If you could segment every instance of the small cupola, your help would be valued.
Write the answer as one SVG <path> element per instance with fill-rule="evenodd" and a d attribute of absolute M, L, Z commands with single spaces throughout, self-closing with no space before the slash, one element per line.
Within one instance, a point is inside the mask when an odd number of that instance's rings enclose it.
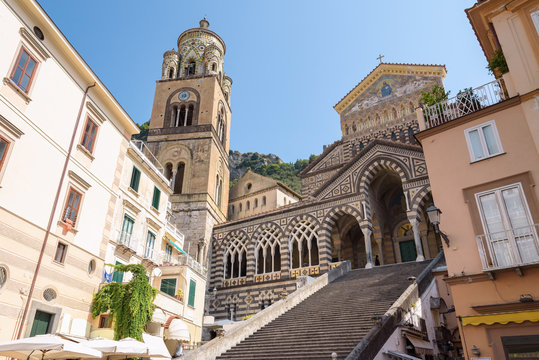
<path fill-rule="evenodd" d="M 205 16 L 201 21 L 200 19 L 199 25 L 200 23 L 200 28 L 206 29 L 209 28 L 209 24 L 210 25 Z"/>

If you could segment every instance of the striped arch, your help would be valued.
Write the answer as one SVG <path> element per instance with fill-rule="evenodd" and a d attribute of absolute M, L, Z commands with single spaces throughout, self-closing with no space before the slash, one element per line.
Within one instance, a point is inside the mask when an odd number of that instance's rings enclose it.
<path fill-rule="evenodd" d="M 327 214 L 323 220 L 320 233 L 324 232 L 327 233 L 331 233 L 332 229 L 334 228 L 337 221 L 340 217 L 347 214 L 352 216 L 357 219 L 358 223 L 363 219 L 363 215 L 361 211 L 354 207 L 350 205 L 339 205 L 341 206 L 336 206 L 331 209 Z"/>
<path fill-rule="evenodd" d="M 318 232 L 320 227 L 320 223 L 318 219 L 315 217 L 311 215 L 307 214 L 303 214 L 295 217 L 289 222 L 284 231 L 284 235 L 287 239 L 289 237 L 291 232 L 298 223 L 304 221 L 308 221 L 315 224 L 315 231 Z"/>
<path fill-rule="evenodd" d="M 430 185 L 426 185 L 419 190 L 410 201 L 410 207 L 411 211 L 416 212 L 419 216 L 422 208 L 427 202 L 432 200 L 432 196 L 431 189 Z"/>
<path fill-rule="evenodd" d="M 264 223 L 257 227 L 257 228 L 252 235 L 252 239 L 256 241 L 256 240 L 264 230 L 269 228 L 274 229 L 279 232 L 279 236 L 281 237 L 285 234 L 282 228 L 274 222 L 266 222 L 268 223 Z"/>
<path fill-rule="evenodd" d="M 368 187 L 380 170 L 388 170 L 397 174 L 400 178 L 402 184 L 406 183 L 411 177 L 407 166 L 398 159 L 386 157 L 378 157 L 363 167 L 360 172 L 361 176 L 358 183 L 358 192 L 364 196 L 368 196 Z"/>
<path fill-rule="evenodd" d="M 223 250 L 220 255 L 223 263 L 223 278 L 230 279 L 247 276 L 248 247 L 249 243 L 249 239 L 246 233 L 240 230 L 236 230 L 228 234 L 225 239 Z M 243 268 L 245 262 L 245 270 Z"/>
<path fill-rule="evenodd" d="M 269 222 L 261 225 L 256 229 L 252 236 L 252 246 L 249 247 L 249 260 L 251 261 L 248 265 L 248 276 L 276 271 L 277 272 L 283 270 L 283 254 L 287 251 L 283 239 L 283 231 L 280 226 L 273 222 Z M 271 257 L 272 271 L 268 271 L 265 264 L 263 263 L 262 267 L 265 271 L 259 272 L 259 265 L 261 260 L 259 254 L 260 248 L 262 248 L 262 258 Z M 278 256 L 278 265 L 276 260 Z M 278 250 L 278 254 L 274 253 Z M 252 270 L 250 266 L 252 262 Z"/>

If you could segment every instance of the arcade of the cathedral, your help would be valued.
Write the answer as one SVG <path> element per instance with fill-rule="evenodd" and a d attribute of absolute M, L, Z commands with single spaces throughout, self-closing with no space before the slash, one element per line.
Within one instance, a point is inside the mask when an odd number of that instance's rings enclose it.
<path fill-rule="evenodd" d="M 214 226 L 213 234 L 211 269 L 209 313 L 219 319 L 227 318 L 238 320 L 243 316 L 255 313 L 285 294 L 295 290 L 298 276 L 318 276 L 346 261 L 351 263 L 352 269 L 434 258 L 439 253 L 440 242 L 428 220 L 425 210 L 432 202 L 426 167 L 422 151 L 412 135 L 418 130 L 415 112 L 421 91 L 430 90 L 434 84 L 441 84 L 446 72 L 444 66 L 390 64 L 382 63 L 335 106 L 341 117 L 342 139 L 327 147 L 321 155 L 299 174 L 302 180 L 302 201 L 265 213 Z"/>

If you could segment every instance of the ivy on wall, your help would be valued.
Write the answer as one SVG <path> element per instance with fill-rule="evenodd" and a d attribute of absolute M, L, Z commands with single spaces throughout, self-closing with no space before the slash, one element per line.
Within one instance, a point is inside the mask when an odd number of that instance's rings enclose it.
<path fill-rule="evenodd" d="M 126 283 L 109 283 L 102 287 L 93 297 L 92 312 L 92 316 L 95 317 L 103 313 L 109 312 L 114 325 L 115 341 L 129 336 L 142 342 L 142 335 L 146 325 L 152 318 L 155 307 L 153 303 L 158 290 L 152 287 L 149 283 L 144 266 L 140 264 L 118 264 L 116 265 L 109 265 L 114 267 L 114 271 L 123 272 L 129 272 L 133 274 L 132 279 Z"/>

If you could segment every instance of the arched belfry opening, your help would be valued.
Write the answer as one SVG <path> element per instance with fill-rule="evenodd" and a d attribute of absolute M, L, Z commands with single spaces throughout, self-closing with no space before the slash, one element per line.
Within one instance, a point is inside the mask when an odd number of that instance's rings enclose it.
<path fill-rule="evenodd" d="M 359 224 L 356 218 L 349 214 L 344 214 L 336 220 L 334 225 L 331 230 L 331 254 L 332 262 L 350 261 L 352 269 L 364 268 L 367 262 L 364 239 L 364 237 Z"/>
<path fill-rule="evenodd" d="M 177 165 L 177 170 L 174 185 L 174 194 L 182 194 L 183 190 L 183 186 L 185 169 L 185 163 L 181 162 Z"/>

